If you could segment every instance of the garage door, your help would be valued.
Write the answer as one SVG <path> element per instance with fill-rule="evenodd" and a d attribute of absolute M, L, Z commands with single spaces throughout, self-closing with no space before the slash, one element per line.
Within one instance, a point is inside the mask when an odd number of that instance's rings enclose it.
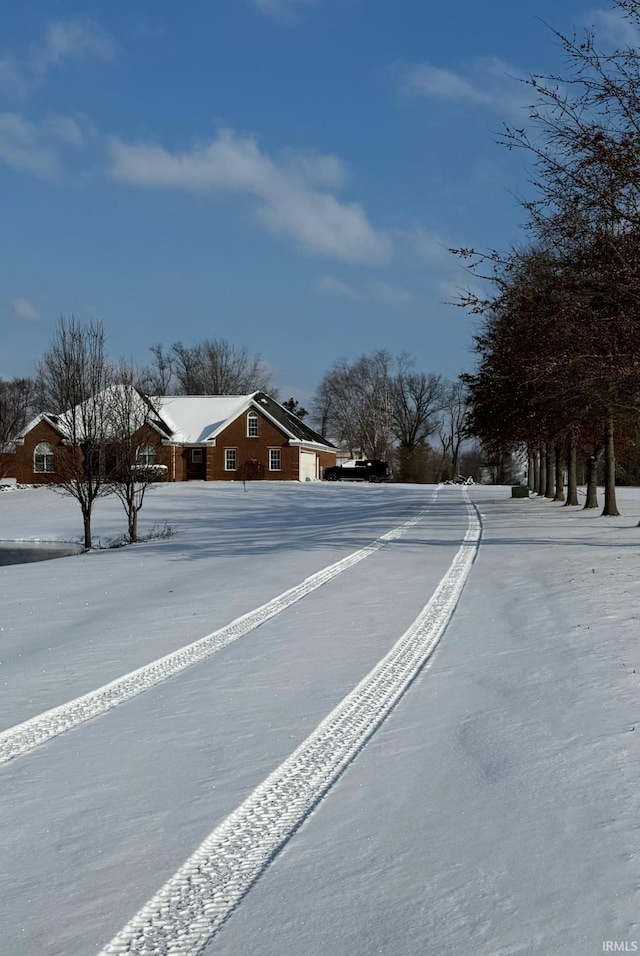
<path fill-rule="evenodd" d="M 299 467 L 299 477 L 301 481 L 314 480 L 317 478 L 317 457 L 316 453 L 300 450 Z"/>

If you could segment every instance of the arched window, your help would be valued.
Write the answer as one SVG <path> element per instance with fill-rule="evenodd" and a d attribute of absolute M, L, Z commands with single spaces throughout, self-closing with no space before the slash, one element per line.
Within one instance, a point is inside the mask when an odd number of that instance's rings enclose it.
<path fill-rule="evenodd" d="M 41 442 L 34 448 L 34 473 L 41 474 L 54 472 L 54 453 L 53 448 L 49 443 Z"/>
<path fill-rule="evenodd" d="M 136 453 L 136 465 L 142 467 L 149 467 L 157 465 L 157 449 L 152 445 L 148 444 L 144 444 L 139 446 Z"/>
<path fill-rule="evenodd" d="M 258 414 L 254 411 L 250 411 L 247 416 L 247 437 L 259 437 L 259 419 Z"/>

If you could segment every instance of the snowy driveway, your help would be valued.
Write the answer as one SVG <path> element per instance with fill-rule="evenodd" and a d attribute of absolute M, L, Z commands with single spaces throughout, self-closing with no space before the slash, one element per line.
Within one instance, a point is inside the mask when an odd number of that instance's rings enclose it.
<path fill-rule="evenodd" d="M 555 650 L 544 631 L 560 606 L 544 575 L 556 560 L 538 524 L 551 504 L 507 501 L 505 489 L 472 489 L 484 513 L 486 540 L 438 652 L 362 751 L 439 636 L 471 564 L 479 534 L 478 514 L 457 488 L 263 485 L 241 488 L 199 485 L 163 488 L 150 498 L 146 519 L 176 524 L 175 538 L 126 549 L 1 570 L 2 726 L 8 728 L 52 709 L 69 720 L 58 736 L 24 739 L 0 769 L 3 864 L 0 924 L 3 956 L 74 956 L 87 953 L 328 954 L 521 953 L 601 953 L 604 939 L 633 939 L 635 830 L 631 845 L 626 825 L 634 810 L 625 763 L 630 739 L 601 740 L 585 689 L 597 677 L 580 641 Z M 42 490 L 13 493 L 1 501 L 2 537 L 70 538 L 78 519 L 70 504 Z M 104 501 L 96 516 L 97 532 L 108 537 L 122 520 L 113 502 Z M 120 694 L 123 674 L 152 675 L 142 692 Z M 588 734 L 577 749 L 571 708 L 578 707 Z M 546 651 L 522 640 L 524 611 Z M 90 710 L 110 683 L 117 691 L 108 708 Z M 579 554 L 595 524 L 577 522 Z M 575 630 L 570 603 L 561 626 Z M 79 697 L 89 703 L 79 718 L 73 704 Z M 571 871 L 581 880 L 580 892 L 567 883 Z M 170 671 L 158 660 L 185 663 Z"/>

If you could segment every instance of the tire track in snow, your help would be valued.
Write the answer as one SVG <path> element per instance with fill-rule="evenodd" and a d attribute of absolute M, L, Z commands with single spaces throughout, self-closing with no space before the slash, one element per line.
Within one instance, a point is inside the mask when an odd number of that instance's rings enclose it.
<path fill-rule="evenodd" d="M 35 716 L 0 733 L 0 765 L 16 757 L 24 755 L 49 740 L 66 732 L 91 719 L 100 715 L 154 687 L 209 657 L 265 623 L 328 582 L 344 571 L 354 566 L 392 541 L 403 536 L 429 513 L 438 495 L 438 487 L 432 494 L 426 506 L 414 517 L 382 535 L 365 547 L 307 577 L 299 584 L 275 597 L 263 605 L 237 618 L 229 624 L 204 637 L 122 676 L 88 693 Z"/>
<path fill-rule="evenodd" d="M 482 527 L 479 513 L 463 488 L 468 515 L 468 529 L 460 549 L 426 606 L 389 652 L 316 728 L 310 736 L 211 833 L 201 846 L 104 949 L 98 956 L 199 956 L 283 845 L 287 842 L 388 715 L 433 652 L 454 611 L 479 546 Z"/>

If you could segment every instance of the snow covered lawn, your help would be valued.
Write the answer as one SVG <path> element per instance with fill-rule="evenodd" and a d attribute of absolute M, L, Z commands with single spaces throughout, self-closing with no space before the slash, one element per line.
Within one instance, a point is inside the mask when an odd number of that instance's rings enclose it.
<path fill-rule="evenodd" d="M 640 493 L 620 489 L 621 518 L 605 518 L 542 500 L 515 500 L 502 488 L 461 488 L 266 483 L 162 485 L 150 495 L 141 514 L 141 533 L 166 522 L 176 530 L 172 539 L 0 569 L 0 828 L 1 835 L 0 950 L 3 956 L 78 956 L 89 953 L 328 956 L 456 954 L 597 954 L 612 942 L 640 950 L 638 738 L 640 665 Z M 72 541 L 81 537 L 79 508 L 45 488 L 0 493 L 0 540 Z M 94 535 L 105 542 L 121 533 L 125 523 L 120 503 L 106 498 L 95 508 Z"/>

